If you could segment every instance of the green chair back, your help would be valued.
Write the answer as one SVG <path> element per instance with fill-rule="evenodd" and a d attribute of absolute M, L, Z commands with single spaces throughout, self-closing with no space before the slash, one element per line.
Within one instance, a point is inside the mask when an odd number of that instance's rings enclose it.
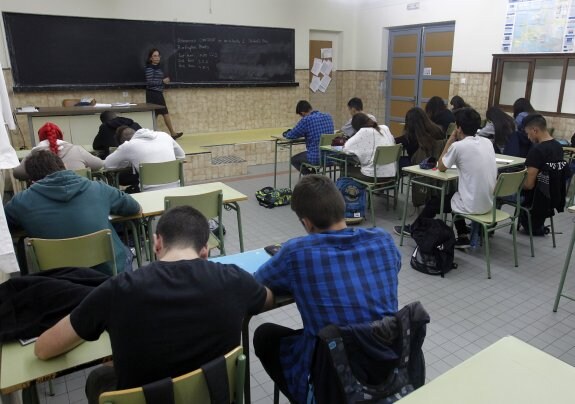
<path fill-rule="evenodd" d="M 208 244 L 209 249 L 218 247 L 222 255 L 225 255 L 222 219 L 223 207 L 223 195 L 221 190 L 218 190 L 201 194 L 180 196 L 166 196 L 164 199 L 166 210 L 172 207 L 179 206 L 191 206 L 195 208 L 207 218 L 217 218 L 219 224 L 216 245 L 213 242 Z M 212 237 L 209 238 L 213 241 Z"/>
<path fill-rule="evenodd" d="M 333 140 L 336 136 L 335 134 L 322 134 L 320 138 L 320 146 L 331 146 L 331 144 Z"/>
<path fill-rule="evenodd" d="M 175 404 L 185 404 L 189 403 L 200 404 L 211 404 L 210 395 L 203 371 L 200 368 L 187 374 L 173 379 L 174 400 Z M 238 347 L 225 355 L 230 401 L 239 404 L 243 404 L 243 391 L 245 376 L 246 357 L 243 354 L 242 347 Z M 114 391 L 102 393 L 99 398 L 99 404 L 146 404 L 145 396 L 141 387 L 124 390 Z"/>
<path fill-rule="evenodd" d="M 376 181 L 377 175 L 377 166 L 395 163 L 396 167 L 396 173 L 395 177 L 398 178 L 399 174 L 399 160 L 401 156 L 402 152 L 402 144 L 394 144 L 396 145 L 382 146 L 378 146 L 376 149 L 374 159 L 374 181 Z"/>
<path fill-rule="evenodd" d="M 183 170 L 183 161 L 178 159 L 172 161 L 157 163 L 141 163 L 139 167 L 140 187 L 142 191 L 147 186 L 164 184 L 179 181 L 181 187 L 185 185 Z"/>
<path fill-rule="evenodd" d="M 495 187 L 494 196 L 498 198 L 509 196 L 520 192 L 521 188 L 526 176 L 527 170 L 525 169 L 520 171 L 507 173 L 501 173 L 498 177 L 497 182 Z"/>
<path fill-rule="evenodd" d="M 77 169 L 73 171 L 78 175 L 86 178 L 90 180 L 94 179 L 92 177 L 91 169 L 89 168 L 84 168 L 80 169 Z"/>
<path fill-rule="evenodd" d="M 112 269 L 112 273 L 115 275 L 117 270 L 111 230 L 105 229 L 93 233 L 77 237 L 62 239 L 51 239 L 27 238 L 25 242 L 31 254 L 35 259 L 39 270 L 46 270 L 63 267 L 92 267 L 104 263 L 109 263 Z"/>
<path fill-rule="evenodd" d="M 456 128 L 456 124 L 453 122 L 449 124 L 447 129 L 446 132 L 446 138 L 448 138 L 453 132 Z"/>

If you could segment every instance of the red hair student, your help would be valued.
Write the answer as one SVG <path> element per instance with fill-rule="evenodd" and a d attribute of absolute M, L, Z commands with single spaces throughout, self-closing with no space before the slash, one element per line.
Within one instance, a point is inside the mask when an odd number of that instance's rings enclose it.
<path fill-rule="evenodd" d="M 103 166 L 104 161 L 86 151 L 83 147 L 69 143 L 63 140 L 63 132 L 57 125 L 51 122 L 46 122 L 38 131 L 39 143 L 31 150 L 49 150 L 54 154 L 60 157 L 64 163 L 66 169 L 75 170 L 85 168 L 89 168 L 93 171 L 100 170 Z M 13 168 L 13 174 L 16 179 L 28 181 L 29 177 L 25 169 L 26 157 L 17 168 Z"/>

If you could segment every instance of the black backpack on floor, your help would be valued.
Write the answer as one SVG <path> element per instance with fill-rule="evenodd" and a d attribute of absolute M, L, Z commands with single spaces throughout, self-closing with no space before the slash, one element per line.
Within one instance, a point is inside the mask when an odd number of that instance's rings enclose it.
<path fill-rule="evenodd" d="M 457 267 L 454 262 L 455 236 L 453 230 L 440 219 L 419 218 L 411 225 L 411 235 L 417 245 L 412 255 L 410 263 L 413 269 L 426 274 L 433 275 L 440 275 L 444 278 L 444 274 Z"/>

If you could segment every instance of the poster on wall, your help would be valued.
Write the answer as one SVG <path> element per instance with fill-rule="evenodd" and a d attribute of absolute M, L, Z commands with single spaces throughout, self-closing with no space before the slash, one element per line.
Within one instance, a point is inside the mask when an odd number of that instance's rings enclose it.
<path fill-rule="evenodd" d="M 575 36 L 575 8 L 573 0 L 509 0 L 501 48 L 503 52 L 522 53 L 567 52 L 573 52 L 575 48 L 573 43 Z"/>

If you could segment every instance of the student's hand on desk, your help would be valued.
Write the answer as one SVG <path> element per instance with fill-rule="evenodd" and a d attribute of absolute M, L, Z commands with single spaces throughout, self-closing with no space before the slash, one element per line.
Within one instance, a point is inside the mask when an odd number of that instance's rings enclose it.
<path fill-rule="evenodd" d="M 170 78 L 168 77 L 166 77 L 162 80 L 164 84 L 169 84 L 170 82 Z"/>
<path fill-rule="evenodd" d="M 291 129 L 288 129 L 286 130 L 282 133 L 283 138 L 284 136 L 285 138 L 286 134 L 287 134 L 289 133 Z"/>

